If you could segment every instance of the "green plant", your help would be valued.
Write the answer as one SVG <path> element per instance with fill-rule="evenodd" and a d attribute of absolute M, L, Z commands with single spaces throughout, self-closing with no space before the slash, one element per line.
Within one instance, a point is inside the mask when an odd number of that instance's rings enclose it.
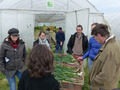
<path fill-rule="evenodd" d="M 39 30 L 40 28 L 40 26 L 38 26 L 34 27 L 35 30 Z"/>
<path fill-rule="evenodd" d="M 83 90 L 90 90 L 89 81 L 89 74 L 88 65 L 87 63 L 87 67 L 84 68 L 85 75 L 84 78 L 84 85 L 82 89 Z"/>
<path fill-rule="evenodd" d="M 55 66 L 55 69 L 53 73 L 54 74 L 56 79 L 60 82 L 61 81 L 65 81 L 72 82 L 71 78 L 73 78 L 78 74 L 76 74 L 74 69 L 68 68 L 70 67 L 59 65 L 61 64 L 57 64 L 53 66 Z"/>
<path fill-rule="evenodd" d="M 27 54 L 28 56 L 31 50 L 31 48 L 28 48 L 27 50 Z"/>
<path fill-rule="evenodd" d="M 76 62 L 75 59 L 71 56 L 73 55 L 65 54 L 67 55 L 63 54 L 61 55 L 59 54 L 54 54 L 54 62 L 59 63 L 72 63 Z"/>
<path fill-rule="evenodd" d="M 120 80 L 119 78 L 118 87 L 119 89 L 120 87 Z"/>

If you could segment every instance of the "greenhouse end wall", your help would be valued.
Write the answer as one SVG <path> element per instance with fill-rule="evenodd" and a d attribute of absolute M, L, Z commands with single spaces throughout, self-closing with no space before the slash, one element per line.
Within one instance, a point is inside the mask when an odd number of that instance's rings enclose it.
<path fill-rule="evenodd" d="M 8 30 L 11 28 L 17 28 L 19 30 L 20 34 L 20 38 L 24 39 L 22 40 L 25 41 L 25 46 L 26 44 L 27 48 L 31 48 L 34 40 L 34 14 L 32 14 L 32 12 L 25 11 L 9 10 L 2 10 L 0 16 L 1 19 L 0 24 L 1 28 L 0 33 L 0 43 L 2 43 L 5 37 L 6 38 L 8 35 Z"/>

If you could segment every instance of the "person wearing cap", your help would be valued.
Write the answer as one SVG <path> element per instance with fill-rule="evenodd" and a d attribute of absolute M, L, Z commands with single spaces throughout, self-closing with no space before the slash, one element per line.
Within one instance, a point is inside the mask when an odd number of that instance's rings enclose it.
<path fill-rule="evenodd" d="M 56 53 L 58 53 L 58 49 L 60 48 L 60 55 L 62 52 L 62 50 L 65 39 L 65 35 L 64 32 L 63 32 L 61 27 L 59 27 L 59 30 L 56 34 L 56 45 L 57 43 L 56 48 Z"/>
<path fill-rule="evenodd" d="M 21 76 L 23 71 L 24 71 L 25 67 L 24 62 L 25 62 L 26 54 L 26 50 L 24 41 L 19 37 L 19 30 L 15 28 L 11 28 L 8 32 L 8 34 L 9 34 L 7 38 L 5 38 L 0 48 L 0 70 L 6 77 L 9 83 L 10 90 L 16 90 L 16 83 L 15 76 L 19 77 L 18 78 L 19 80 Z"/>

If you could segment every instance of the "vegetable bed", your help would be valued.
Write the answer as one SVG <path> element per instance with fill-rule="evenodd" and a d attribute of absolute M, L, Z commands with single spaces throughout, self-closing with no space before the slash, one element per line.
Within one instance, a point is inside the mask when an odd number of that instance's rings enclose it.
<path fill-rule="evenodd" d="M 84 70 L 82 66 L 76 61 L 72 55 L 66 54 L 54 54 L 54 63 L 55 69 L 53 73 L 54 74 L 56 79 L 59 81 L 61 88 L 66 88 L 66 90 L 69 90 L 68 88 L 75 88 L 76 85 L 81 87 L 84 83 Z M 70 89 L 70 90 L 74 90 L 75 89 Z"/>

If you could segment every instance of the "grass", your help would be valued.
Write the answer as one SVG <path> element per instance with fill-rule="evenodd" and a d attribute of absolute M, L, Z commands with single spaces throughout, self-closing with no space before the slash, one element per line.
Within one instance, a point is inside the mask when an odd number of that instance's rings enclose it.
<path fill-rule="evenodd" d="M 4 75 L 0 73 L 0 90 L 9 90 L 9 85 L 7 80 L 5 76 L 6 75 Z"/>
<path fill-rule="evenodd" d="M 0 90 L 9 90 L 9 85 L 7 80 L 5 76 L 5 74 L 4 76 L 1 72 L 0 75 Z M 16 76 L 16 80 L 17 84 L 16 82 L 16 87 L 18 87 L 18 81 L 19 81 L 17 77 Z"/>
<path fill-rule="evenodd" d="M 86 67 L 84 67 L 85 76 L 84 77 L 84 85 L 82 89 L 83 90 L 90 90 L 89 81 L 89 74 L 88 63 Z"/>

